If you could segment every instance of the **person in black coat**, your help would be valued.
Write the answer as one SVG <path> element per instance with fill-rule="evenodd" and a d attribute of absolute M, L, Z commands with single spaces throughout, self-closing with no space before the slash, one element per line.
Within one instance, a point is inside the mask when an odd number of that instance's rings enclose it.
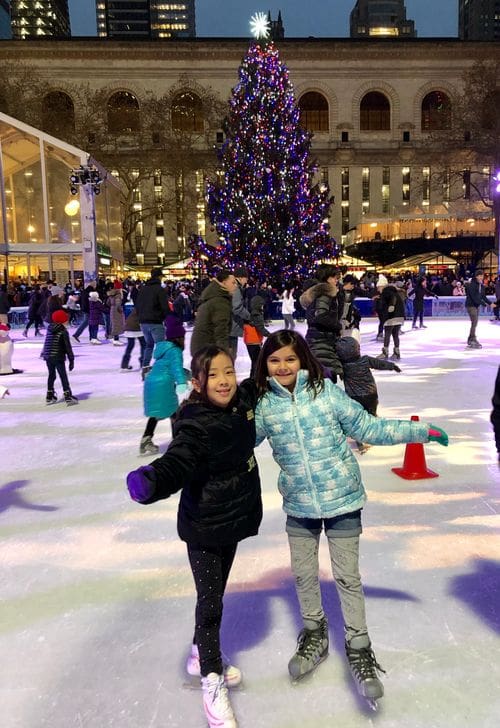
<path fill-rule="evenodd" d="M 148 505 L 182 490 L 178 511 L 177 527 L 180 538 L 187 543 L 188 555 L 197 591 L 196 619 L 194 639 L 187 666 L 188 673 L 201 675 L 206 714 L 234 719 L 226 688 L 227 684 L 237 684 L 241 679 L 241 671 L 231 666 L 223 666 L 220 648 L 220 628 L 225 587 L 235 555 L 238 542 L 257 533 L 262 517 L 262 505 L 259 473 L 254 454 L 256 436 L 254 414 L 256 391 L 254 383 L 249 380 L 237 387 L 233 360 L 226 350 L 217 346 L 207 346 L 196 353 L 191 363 L 193 391 L 178 411 L 173 429 L 173 439 L 164 456 L 128 474 L 127 484 L 132 500 Z"/>
<path fill-rule="evenodd" d="M 167 292 L 161 285 L 163 273 L 161 268 L 156 268 L 151 270 L 151 278 L 140 288 L 135 305 L 145 343 L 142 372 L 144 377 L 150 369 L 150 364 L 155 344 L 159 341 L 165 341 L 165 331 L 163 323 L 170 310 Z"/>
<path fill-rule="evenodd" d="M 35 327 L 35 336 L 41 335 L 40 332 L 40 328 L 43 323 L 42 317 L 39 314 L 39 309 L 42 303 L 45 299 L 41 291 L 41 287 L 37 284 L 34 288 L 29 300 L 28 309 L 28 320 L 22 335 L 27 339 L 29 327 L 33 324 Z"/>
<path fill-rule="evenodd" d="M 65 364 L 66 356 L 69 360 L 69 372 L 74 369 L 74 357 L 67 328 L 69 318 L 64 310 L 58 309 L 52 315 L 52 322 L 49 324 L 41 356 L 45 360 L 48 370 L 48 376 L 46 402 L 49 406 L 58 402 L 54 387 L 57 372 L 63 388 L 64 399 L 68 405 L 78 404 L 78 399 L 72 395 Z"/>
<path fill-rule="evenodd" d="M 300 297 L 300 305 L 305 309 L 308 328 L 305 338 L 312 352 L 329 373 L 335 383 L 337 376 L 342 375 L 342 366 L 335 351 L 335 344 L 341 333 L 342 327 L 339 314 L 338 291 L 336 283 L 338 276 L 338 271 L 335 266 L 328 264 L 320 264 L 316 272 L 316 277 L 307 283 L 307 288 Z"/>
<path fill-rule="evenodd" d="M 476 337 L 476 331 L 479 315 L 479 309 L 481 305 L 488 306 L 494 310 L 495 304 L 489 302 L 486 297 L 485 288 L 483 282 L 484 275 L 482 269 L 477 269 L 474 276 L 466 286 L 466 297 L 465 306 L 471 322 L 467 343 L 468 348 L 482 348 Z"/>
<path fill-rule="evenodd" d="M 439 298 L 436 294 L 427 290 L 427 279 L 424 277 L 420 277 L 417 281 L 415 287 L 408 292 L 408 296 L 413 302 L 413 318 L 412 329 L 417 329 L 417 317 L 419 321 L 420 328 L 426 328 L 423 322 L 424 312 L 424 298 L 426 297 Z"/>

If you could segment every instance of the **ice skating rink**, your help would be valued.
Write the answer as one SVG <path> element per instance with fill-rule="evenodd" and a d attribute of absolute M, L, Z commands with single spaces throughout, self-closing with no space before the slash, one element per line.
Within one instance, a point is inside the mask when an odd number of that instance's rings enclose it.
<path fill-rule="evenodd" d="M 465 350 L 468 319 L 427 319 L 427 329 L 406 332 L 401 341 L 403 373 L 377 372 L 381 416 L 408 418 L 415 414 L 447 429 L 451 446 L 425 445 L 426 464 L 440 474 L 436 479 L 404 481 L 390 471 L 402 463 L 406 446 L 374 447 L 359 457 L 369 500 L 364 511 L 361 561 L 370 631 L 377 658 L 388 673 L 383 677 L 386 693 L 376 714 L 358 697 L 346 666 L 338 604 L 330 573 L 325 541 L 321 553 L 324 600 L 330 624 L 331 654 L 310 678 L 292 686 L 286 670 L 301 625 L 291 577 L 281 501 L 276 488 L 277 471 L 266 443 L 256 450 L 263 484 L 265 513 L 260 535 L 240 544 L 226 595 L 223 628 L 223 649 L 244 672 L 245 685 L 231 697 L 241 728 L 494 728 L 500 716 L 500 474 L 489 418 L 494 381 L 500 360 L 500 325 L 481 318 L 478 329 L 482 350 Z M 183 668 L 193 630 L 194 589 L 183 543 L 176 536 L 177 497 L 145 508 L 130 501 L 125 486 L 125 473 L 152 458 L 138 458 L 138 445 L 145 423 L 142 413 L 142 386 L 138 372 L 118 372 L 123 348 L 104 345 L 75 344 L 76 366 L 69 378 L 81 404 L 45 406 L 46 367 L 39 357 L 42 339 L 24 338 L 16 329 L 13 365 L 25 373 L 0 378 L 12 395 L 0 401 L 2 483 L 0 488 L 1 576 L 0 586 L 1 728 L 204 728 L 201 692 L 183 688 Z M 374 318 L 362 321 L 362 352 L 379 354 Z M 164 452 L 171 435 L 168 422 L 161 422 L 154 438 Z M 237 368 L 241 379 L 249 372 L 249 362 L 241 342 Z"/>

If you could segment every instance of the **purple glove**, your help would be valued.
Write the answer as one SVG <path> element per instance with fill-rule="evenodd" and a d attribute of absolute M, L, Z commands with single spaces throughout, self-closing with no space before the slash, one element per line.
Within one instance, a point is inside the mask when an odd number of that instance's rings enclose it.
<path fill-rule="evenodd" d="M 147 502 L 154 494 L 156 487 L 156 473 L 152 466 L 142 466 L 131 472 L 127 476 L 127 485 L 130 496 L 134 501 L 141 503 Z"/>

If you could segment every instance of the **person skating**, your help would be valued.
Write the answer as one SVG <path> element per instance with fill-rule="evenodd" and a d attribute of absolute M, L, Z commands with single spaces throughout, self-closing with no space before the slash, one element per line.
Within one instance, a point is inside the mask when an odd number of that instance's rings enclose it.
<path fill-rule="evenodd" d="M 371 369 L 384 370 L 391 370 L 400 373 L 401 369 L 394 363 L 390 361 L 365 355 L 361 356 L 359 343 L 353 336 L 340 337 L 336 344 L 336 350 L 343 367 L 343 383 L 346 394 L 360 404 L 370 415 L 377 416 L 378 400 L 378 391 Z M 357 445 L 360 453 L 364 454 L 370 446 L 358 441 Z"/>
<path fill-rule="evenodd" d="M 493 310 L 495 307 L 495 303 L 490 303 L 486 297 L 483 281 L 484 275 L 482 269 L 477 269 L 472 279 L 466 285 L 466 297 L 465 306 L 471 322 L 467 343 L 467 347 L 473 349 L 478 348 L 482 348 L 476 337 L 476 332 L 479 315 L 479 309 L 481 305 L 488 306 Z"/>
<path fill-rule="evenodd" d="M 417 329 L 417 318 L 419 321 L 419 328 L 428 328 L 423 324 L 424 310 L 424 301 L 425 297 L 431 297 L 437 300 L 438 296 L 427 290 L 427 280 L 424 276 L 418 277 L 418 279 L 413 289 L 408 291 L 408 296 L 412 298 L 413 302 L 413 316 L 412 329 Z"/>
<path fill-rule="evenodd" d="M 74 357 L 67 329 L 69 318 L 67 313 L 63 310 L 56 310 L 52 315 L 52 321 L 48 327 L 41 356 L 46 362 L 48 373 L 46 401 L 47 405 L 55 404 L 58 400 L 54 388 L 55 380 L 58 373 L 63 389 L 64 400 L 68 406 L 78 404 L 78 399 L 72 393 L 65 365 L 66 358 L 68 358 L 70 373 L 74 367 Z"/>
<path fill-rule="evenodd" d="M 265 342 L 257 366 L 255 379 L 259 396 L 256 412 L 257 444 L 267 437 L 280 470 L 278 485 L 283 500 L 293 573 L 304 626 L 298 637 L 297 648 L 288 665 L 290 675 L 295 681 L 310 672 L 327 656 L 329 644 L 327 620 L 323 609 L 319 579 L 318 551 L 321 532 L 325 529 L 328 540 L 332 569 L 339 597 L 344 623 L 346 655 L 360 694 L 372 701 L 383 696 L 383 686 L 377 674 L 380 669 L 372 648 L 365 615 L 365 603 L 359 569 L 359 538 L 361 531 L 361 513 L 366 497 L 358 464 L 347 442 L 347 437 L 371 444 L 384 445 L 435 440 L 446 446 L 449 438 L 440 428 L 424 422 L 378 418 L 369 414 L 330 380 L 324 378 L 321 363 L 314 357 L 303 338 L 295 332 L 283 331 L 274 332 Z"/>
<path fill-rule="evenodd" d="M 394 346 L 393 353 L 393 359 L 400 360 L 400 329 L 404 322 L 405 310 L 403 301 L 395 285 L 388 284 L 381 287 L 380 302 L 380 315 L 383 322 L 384 332 L 384 339 L 382 351 L 378 358 L 389 358 L 389 346 L 392 337 Z"/>
<path fill-rule="evenodd" d="M 198 350 L 191 363 L 193 391 L 179 408 L 174 426 L 174 437 L 165 454 L 150 465 L 142 467 L 128 474 L 127 485 L 132 499 L 143 504 L 153 503 L 181 490 L 177 524 L 179 537 L 186 542 L 189 560 L 197 592 L 195 634 L 187 665 L 190 674 L 199 666 L 205 714 L 210 728 L 237 728 L 237 723 L 230 701 L 227 685 L 241 682 L 241 672 L 233 667 L 224 668 L 220 646 L 220 628 L 222 617 L 224 592 L 239 541 L 257 534 L 262 517 L 262 505 L 259 472 L 254 456 L 255 436 L 255 384 L 249 380 L 238 388 L 232 359 L 227 351 L 217 346 L 208 346 Z"/>

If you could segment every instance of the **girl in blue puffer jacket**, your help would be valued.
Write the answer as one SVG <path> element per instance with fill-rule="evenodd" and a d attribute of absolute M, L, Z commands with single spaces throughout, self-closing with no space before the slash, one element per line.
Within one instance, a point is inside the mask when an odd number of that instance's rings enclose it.
<path fill-rule="evenodd" d="M 305 627 L 299 634 L 297 648 L 288 666 L 291 677 L 296 680 L 313 670 L 328 654 L 328 626 L 322 605 L 319 581 L 318 553 L 320 534 L 324 527 L 328 540 L 331 563 L 344 621 L 346 654 L 360 694 L 372 701 L 383 696 L 383 686 L 377 675 L 378 665 L 371 647 L 365 615 L 365 602 L 359 570 L 359 536 L 361 532 L 361 511 L 366 499 L 359 466 L 347 441 L 348 436 L 357 441 L 380 445 L 435 440 L 446 446 L 449 438 L 440 428 L 422 422 L 378 418 L 371 415 L 328 379 L 324 379 L 322 366 L 310 351 L 304 339 L 295 332 L 283 330 L 268 336 L 258 360 L 255 377 L 259 398 L 256 413 L 257 443 L 268 437 L 275 459 L 281 469 L 278 484 L 287 518 L 286 525 L 297 594 Z"/>

